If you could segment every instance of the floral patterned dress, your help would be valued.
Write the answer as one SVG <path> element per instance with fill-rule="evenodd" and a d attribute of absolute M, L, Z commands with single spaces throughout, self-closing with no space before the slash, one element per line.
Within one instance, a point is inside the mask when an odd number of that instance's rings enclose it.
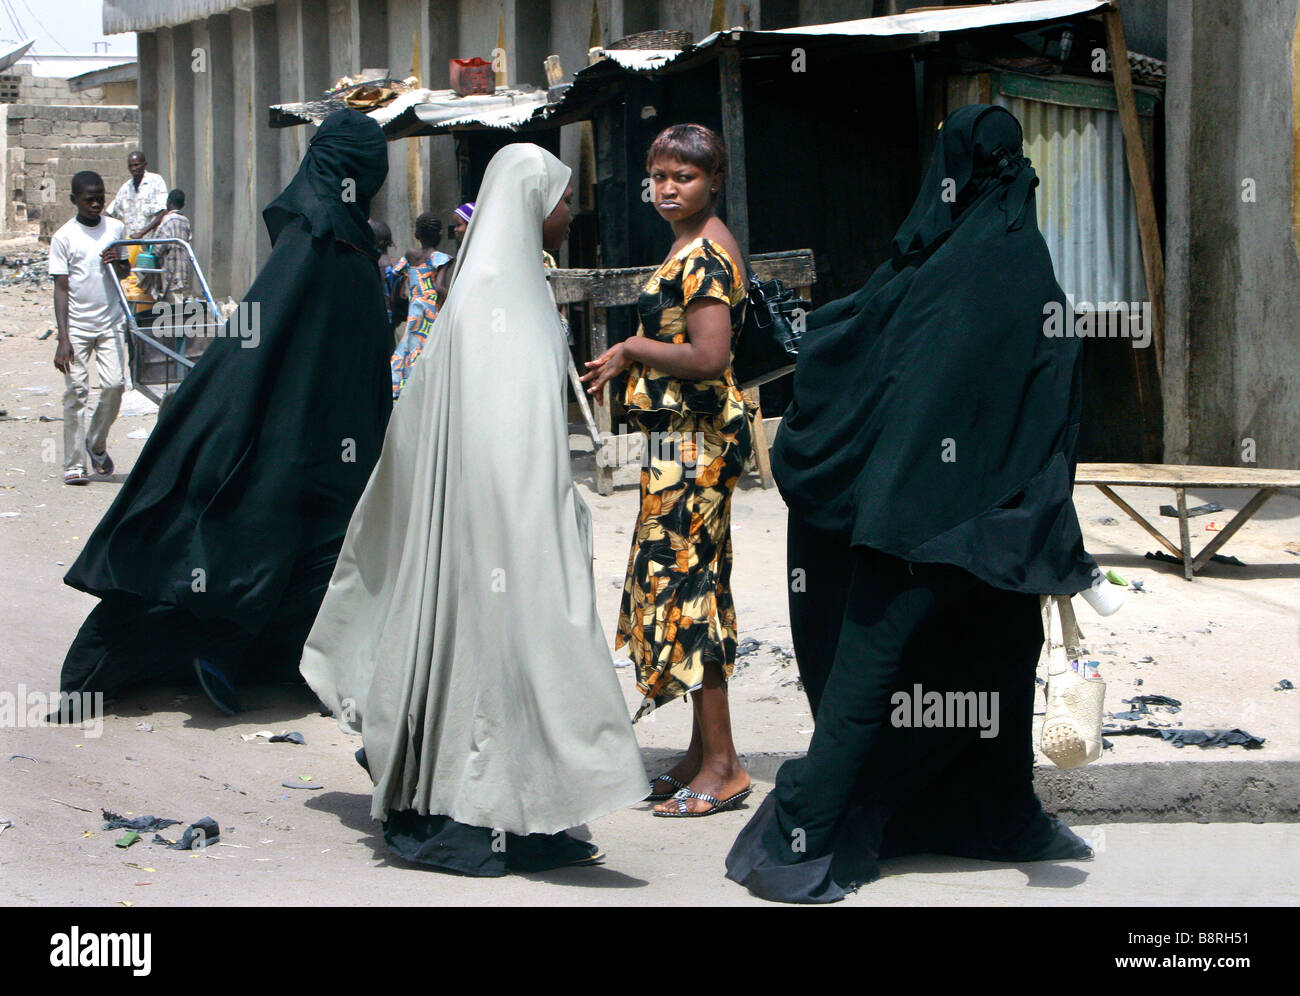
<path fill-rule="evenodd" d="M 424 263 L 412 266 L 403 258 L 394 267 L 395 272 L 408 281 L 408 315 L 405 331 L 391 359 L 393 398 L 396 401 L 410 376 L 413 365 L 418 359 L 437 315 L 440 303 L 435 284 L 436 271 L 452 259 L 445 254 L 435 251 Z"/>
<path fill-rule="evenodd" d="M 637 363 L 629 368 L 625 400 L 630 419 L 647 438 L 640 484 L 641 498 L 622 601 L 615 647 L 627 646 L 644 700 L 637 716 L 700 687 L 707 663 L 717 665 L 728 680 L 734 668 L 737 628 L 730 586 L 732 547 L 730 532 L 731 498 L 751 448 L 749 413 L 729 367 L 718 381 L 682 381 Z M 691 301 L 712 297 L 730 306 L 733 352 L 747 300 L 744 278 L 720 244 L 703 238 L 689 243 L 651 276 L 638 300 L 639 334 L 678 345 L 687 341 L 686 310 Z"/>

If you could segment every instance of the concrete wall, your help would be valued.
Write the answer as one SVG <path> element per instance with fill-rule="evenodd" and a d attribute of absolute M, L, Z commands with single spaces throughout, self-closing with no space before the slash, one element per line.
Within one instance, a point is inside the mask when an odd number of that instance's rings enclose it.
<path fill-rule="evenodd" d="M 104 88 L 93 88 L 77 92 L 71 90 L 66 79 L 56 77 L 34 76 L 30 64 L 19 63 L 4 72 L 6 76 L 17 76 L 19 85 L 19 103 L 45 105 L 86 105 L 106 103 Z"/>
<path fill-rule="evenodd" d="M 99 105 L 60 106 L 55 105 L 1 104 L 3 135 L 0 141 L 5 163 L 5 177 L 1 193 L 6 228 L 22 227 L 14 209 L 14 203 L 24 204 L 27 220 L 42 215 L 50 202 L 41 185 L 51 176 L 49 161 L 59 156 L 60 147 L 69 144 L 135 143 L 138 139 L 139 116 L 136 108 Z M 65 185 L 54 190 L 55 202 L 66 202 L 69 190 Z M 125 179 L 125 152 L 120 164 L 121 182 Z M 110 197 L 115 188 L 109 187 Z"/>
<path fill-rule="evenodd" d="M 75 214 L 75 209 L 69 198 L 72 176 L 83 170 L 94 170 L 103 177 L 109 200 L 129 177 L 126 162 L 128 154 L 135 147 L 134 138 L 128 142 L 90 143 L 64 143 L 57 148 L 57 158 L 51 160 L 55 197 L 53 201 L 42 205 L 41 226 L 41 237 L 46 241 Z"/>
<path fill-rule="evenodd" d="M 1167 345 L 1164 376 L 1166 461 L 1239 466 L 1300 467 L 1300 266 L 1293 223 L 1293 199 L 1300 187 L 1295 152 L 1295 51 L 1299 0 L 1271 0 L 1242 4 L 1233 0 L 1170 0 L 1167 111 Z M 1257 462 L 1243 460 L 1251 439 Z"/>

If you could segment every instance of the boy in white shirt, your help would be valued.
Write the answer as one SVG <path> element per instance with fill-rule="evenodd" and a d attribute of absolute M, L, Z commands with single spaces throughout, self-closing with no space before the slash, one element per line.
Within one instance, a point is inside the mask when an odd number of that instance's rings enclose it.
<path fill-rule="evenodd" d="M 54 309 L 59 338 L 53 365 L 65 375 L 64 414 L 64 484 L 88 485 L 87 462 L 96 474 L 107 477 L 113 473 L 113 463 L 106 450 L 108 432 L 119 411 L 124 384 L 124 351 L 119 333 L 124 317 L 112 283 L 111 265 L 120 280 L 129 274 L 129 264 L 110 243 L 125 238 L 125 226 L 118 220 L 104 216 L 105 191 L 101 176 L 93 171 L 81 171 L 72 178 L 70 197 L 78 213 L 57 231 L 50 242 L 49 273 L 54 279 Z M 99 398 L 87 425 L 85 416 L 89 397 L 89 366 L 94 361 L 99 385 Z"/>

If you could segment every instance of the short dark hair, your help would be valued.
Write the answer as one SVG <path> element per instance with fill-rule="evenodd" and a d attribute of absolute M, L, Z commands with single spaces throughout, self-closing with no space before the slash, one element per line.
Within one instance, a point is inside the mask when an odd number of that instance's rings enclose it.
<path fill-rule="evenodd" d="M 369 219 L 369 223 L 374 235 L 376 248 L 383 252 L 393 244 L 393 240 L 391 230 L 389 225 L 381 220 L 373 219 Z"/>
<path fill-rule="evenodd" d="M 656 161 L 663 159 L 674 159 L 697 167 L 710 174 L 725 173 L 727 161 L 725 145 L 719 135 L 707 127 L 692 123 L 671 125 L 662 131 L 653 141 L 648 151 L 645 165 L 648 173 Z"/>
<path fill-rule="evenodd" d="M 434 212 L 424 212 L 416 218 L 414 228 L 414 235 L 423 247 L 433 247 L 441 240 L 442 220 Z"/>
<path fill-rule="evenodd" d="M 104 187 L 102 177 L 96 171 L 84 170 L 73 175 L 71 182 L 71 193 L 75 196 L 80 195 L 88 188 L 96 186 Z"/>
<path fill-rule="evenodd" d="M 169 192 L 167 199 L 167 206 L 179 209 L 184 207 L 186 202 L 186 196 L 183 190 L 176 188 Z"/>

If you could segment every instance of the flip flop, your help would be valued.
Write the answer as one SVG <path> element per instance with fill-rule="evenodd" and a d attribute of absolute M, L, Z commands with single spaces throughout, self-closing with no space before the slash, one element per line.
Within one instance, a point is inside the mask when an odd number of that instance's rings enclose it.
<path fill-rule="evenodd" d="M 83 471 L 77 470 L 69 470 L 64 473 L 62 482 L 66 485 L 88 485 L 90 480 Z"/>
<path fill-rule="evenodd" d="M 737 808 L 752 791 L 752 786 L 724 800 L 720 800 L 708 794 L 694 792 L 684 788 L 671 797 L 677 801 L 678 807 L 677 812 L 653 810 L 653 816 L 671 818 L 693 818 L 710 816 L 723 811 Z M 710 803 L 711 808 L 702 812 L 690 812 L 687 806 L 687 800 L 692 798 L 698 799 Z"/>
<path fill-rule="evenodd" d="M 86 449 L 89 456 L 92 467 L 95 473 L 101 476 L 111 476 L 114 470 L 114 464 L 111 458 L 106 451 L 98 456 L 90 449 L 88 443 Z"/>
<path fill-rule="evenodd" d="M 673 798 L 677 791 L 688 789 L 689 785 L 666 773 L 651 780 L 651 792 L 643 801 L 654 803 L 664 801 Z M 665 781 L 673 786 L 673 790 L 665 793 L 659 793 L 653 792 L 654 782 Z"/>
<path fill-rule="evenodd" d="M 239 710 L 236 690 L 224 673 L 210 663 L 199 658 L 195 658 L 193 664 L 200 686 L 208 699 L 219 711 L 228 716 L 235 716 Z"/>

